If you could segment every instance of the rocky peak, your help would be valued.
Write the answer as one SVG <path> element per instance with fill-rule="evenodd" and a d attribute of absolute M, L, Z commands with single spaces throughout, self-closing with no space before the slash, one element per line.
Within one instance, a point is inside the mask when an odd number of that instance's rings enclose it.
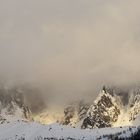
<path fill-rule="evenodd" d="M 96 100 L 94 101 L 93 105 L 91 105 L 87 113 L 87 117 L 84 120 L 82 126 L 82 128 L 99 127 L 97 128 L 105 127 L 109 127 L 111 126 L 113 122 L 117 121 L 118 117 L 120 113 L 120 108 L 119 104 L 116 100 L 115 97 L 110 94 L 105 90 L 103 89 L 100 93 Z"/>

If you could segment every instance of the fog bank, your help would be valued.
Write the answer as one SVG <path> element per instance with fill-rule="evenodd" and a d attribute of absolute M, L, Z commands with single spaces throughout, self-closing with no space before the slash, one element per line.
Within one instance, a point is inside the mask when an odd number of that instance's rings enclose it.
<path fill-rule="evenodd" d="M 133 1 L 131 0 L 104 1 L 98 0 L 70 0 L 72 1 L 64 0 L 29 0 L 31 1 L 26 0 L 22 1 L 18 0 L 0 0 L 0 78 L 3 83 L 7 83 L 9 85 L 29 83 L 42 89 L 44 95 L 56 96 L 56 99 L 64 97 L 69 98 L 86 97 L 91 94 L 95 96 L 103 85 L 127 86 L 139 84 L 140 80 L 140 74 L 139 76 L 140 66 L 139 62 L 140 58 L 140 27 L 139 29 L 140 21 L 140 7 L 139 9 L 140 1 L 138 0 Z"/>

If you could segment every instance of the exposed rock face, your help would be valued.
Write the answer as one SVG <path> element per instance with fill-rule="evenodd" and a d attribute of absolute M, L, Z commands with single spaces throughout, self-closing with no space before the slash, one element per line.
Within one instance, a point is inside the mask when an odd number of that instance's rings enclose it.
<path fill-rule="evenodd" d="M 62 124 L 65 125 L 69 125 L 71 123 L 71 119 L 73 119 L 75 114 L 75 107 L 74 106 L 70 106 L 64 109 L 64 119 L 62 120 Z"/>
<path fill-rule="evenodd" d="M 87 113 L 87 117 L 84 120 L 82 126 L 82 128 L 99 127 L 97 128 L 107 127 L 111 127 L 112 125 L 112 123 L 116 122 L 120 113 L 120 106 L 119 102 L 114 98 L 116 97 L 114 97 L 107 92 L 103 90 L 100 94 L 98 98 L 95 100 L 93 105 L 91 105 Z"/>
<path fill-rule="evenodd" d="M 131 121 L 134 121 L 139 115 L 140 117 L 140 89 L 138 88 L 136 89 L 134 89 L 131 94 L 129 104 L 129 118 L 130 116 L 129 120 Z"/>
<path fill-rule="evenodd" d="M 63 119 L 61 123 L 64 125 L 69 125 L 75 127 L 82 121 L 83 121 L 83 120 L 86 116 L 88 110 L 90 106 L 90 105 L 84 102 L 85 101 L 79 101 L 81 102 L 74 103 L 71 105 L 70 105 L 64 109 L 64 115 Z"/>
<path fill-rule="evenodd" d="M 79 115 L 79 120 L 82 120 L 86 117 L 88 109 L 89 109 L 90 105 L 89 104 L 84 102 L 85 101 L 81 101 L 79 104 L 78 109 L 78 115 L 79 113 L 78 117 Z"/>

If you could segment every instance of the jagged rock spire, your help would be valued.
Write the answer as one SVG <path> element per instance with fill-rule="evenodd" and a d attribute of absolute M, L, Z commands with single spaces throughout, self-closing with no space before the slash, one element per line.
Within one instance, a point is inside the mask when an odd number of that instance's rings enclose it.
<path fill-rule="evenodd" d="M 106 94 L 107 92 L 107 90 L 105 84 L 102 89 Z"/>

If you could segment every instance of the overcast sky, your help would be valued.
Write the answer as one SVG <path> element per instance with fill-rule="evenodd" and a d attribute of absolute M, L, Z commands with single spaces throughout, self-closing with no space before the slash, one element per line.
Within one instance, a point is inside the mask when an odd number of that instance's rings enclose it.
<path fill-rule="evenodd" d="M 138 83 L 140 79 L 140 0 L 131 1 L 133 0 L 56 0 L 0 0 L 0 76 L 2 80 L 9 82 L 29 82 L 34 83 L 48 87 L 51 93 L 91 93 L 105 84 L 118 85 L 126 85 Z"/>

